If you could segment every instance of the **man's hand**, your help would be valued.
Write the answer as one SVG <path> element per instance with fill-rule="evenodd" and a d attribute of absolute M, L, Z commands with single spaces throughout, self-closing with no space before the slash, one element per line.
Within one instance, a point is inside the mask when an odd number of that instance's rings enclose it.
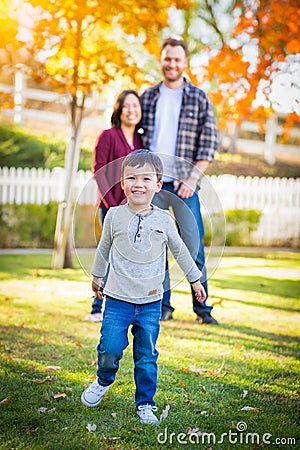
<path fill-rule="evenodd" d="M 100 289 L 102 287 L 103 283 L 103 278 L 100 278 L 93 276 L 92 283 L 92 289 L 95 294 L 101 299 L 102 299 L 102 293 Z"/>
<path fill-rule="evenodd" d="M 196 189 L 198 182 L 198 180 L 194 178 L 190 177 L 182 181 L 177 192 L 178 196 L 179 196 L 182 198 L 187 198 L 191 197 L 194 193 Z"/>
<path fill-rule="evenodd" d="M 198 302 L 204 302 L 206 298 L 206 294 L 204 288 L 200 282 L 201 281 L 197 281 L 197 282 L 191 284 L 192 287 L 194 291 Z"/>

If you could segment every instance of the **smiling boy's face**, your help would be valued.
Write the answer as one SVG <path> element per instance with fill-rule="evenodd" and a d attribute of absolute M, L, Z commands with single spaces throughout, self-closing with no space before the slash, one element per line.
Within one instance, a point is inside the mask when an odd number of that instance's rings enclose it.
<path fill-rule="evenodd" d="M 123 177 L 121 181 L 121 185 L 128 201 L 129 206 L 133 211 L 142 213 L 148 211 L 152 200 L 156 192 L 159 192 L 162 186 L 162 181 L 157 181 L 157 175 L 151 165 L 147 163 L 143 166 L 139 167 L 135 167 L 125 166 Z"/>

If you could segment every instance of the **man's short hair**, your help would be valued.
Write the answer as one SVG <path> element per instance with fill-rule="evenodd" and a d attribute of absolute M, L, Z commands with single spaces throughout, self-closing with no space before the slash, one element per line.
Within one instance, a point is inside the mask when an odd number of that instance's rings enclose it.
<path fill-rule="evenodd" d="M 182 47 L 185 53 L 186 57 L 188 57 L 189 52 L 186 44 L 183 40 L 179 40 L 174 38 L 168 38 L 164 40 L 164 41 L 161 48 L 161 53 L 165 47 L 169 45 L 173 47 L 179 46 Z"/>
<path fill-rule="evenodd" d="M 142 149 L 129 153 L 124 159 L 122 163 L 121 173 L 124 178 L 124 173 L 125 167 L 141 167 L 145 165 L 145 164 L 149 164 L 153 169 L 157 176 L 157 181 L 160 181 L 162 179 L 163 171 L 163 165 L 161 160 L 157 154 L 146 149 Z"/>

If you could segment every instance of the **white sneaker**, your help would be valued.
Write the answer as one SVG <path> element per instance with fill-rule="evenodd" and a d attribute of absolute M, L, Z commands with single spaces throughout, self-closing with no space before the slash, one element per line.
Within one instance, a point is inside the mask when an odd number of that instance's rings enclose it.
<path fill-rule="evenodd" d="M 138 405 L 138 409 L 137 413 L 140 419 L 141 423 L 158 425 L 160 422 L 157 418 L 153 413 L 153 411 L 157 411 L 157 407 L 153 405 L 148 404 L 144 404 L 139 406 Z"/>
<path fill-rule="evenodd" d="M 98 406 L 110 386 L 102 386 L 98 383 L 98 379 L 96 379 L 82 394 L 81 396 L 81 400 L 84 405 L 90 407 L 94 407 Z"/>
<path fill-rule="evenodd" d="M 103 320 L 103 314 L 102 312 L 100 313 L 88 314 L 85 318 L 86 321 L 95 322 L 102 322 Z"/>

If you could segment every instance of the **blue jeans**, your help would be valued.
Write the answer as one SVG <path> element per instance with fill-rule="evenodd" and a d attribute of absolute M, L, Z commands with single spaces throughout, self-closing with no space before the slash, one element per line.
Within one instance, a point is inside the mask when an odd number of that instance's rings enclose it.
<path fill-rule="evenodd" d="M 103 304 L 103 300 L 99 299 L 97 295 L 93 298 L 91 314 L 101 313 Z M 104 207 L 99 207 L 99 210 L 98 210 L 101 226 L 103 226 L 104 219 L 107 213 L 108 209 Z M 104 279 L 104 284 L 107 277 L 107 274 L 106 277 Z M 103 288 L 102 287 L 101 292 L 103 292 Z"/>
<path fill-rule="evenodd" d="M 133 344 L 134 378 L 136 387 L 135 396 L 135 402 L 137 407 L 143 404 L 149 404 L 154 405 L 154 396 L 156 391 L 157 377 L 157 364 L 158 352 L 156 348 L 156 343 L 160 329 L 161 301 L 140 305 L 122 301 L 106 297 L 104 315 L 102 324 L 100 341 L 97 347 L 98 355 L 98 368 L 97 375 L 100 384 L 104 386 L 110 385 L 114 382 L 124 350 L 128 345 L 128 328 L 132 325 L 131 332 L 133 336 Z"/>
<path fill-rule="evenodd" d="M 200 207 L 200 203 L 198 194 L 199 190 L 198 188 L 191 197 L 184 199 L 178 196 L 177 192 L 174 188 L 173 182 L 163 183 L 162 190 L 154 196 L 153 203 L 162 209 L 168 209 L 172 207 L 180 235 L 191 254 L 198 268 L 202 271 L 203 275 L 201 281 L 206 293 L 208 299 L 208 291 L 205 261 L 205 254 L 203 241 L 204 233 L 204 227 Z M 168 267 L 166 267 L 166 272 L 164 284 L 164 294 L 162 302 L 162 306 L 163 310 L 175 311 L 171 305 L 170 300 L 171 293 L 170 290 L 170 280 Z M 212 308 L 205 303 L 207 302 L 199 303 L 196 298 L 193 290 L 191 288 L 192 294 L 193 306 L 193 310 L 196 314 L 201 316 L 211 312 Z"/>

